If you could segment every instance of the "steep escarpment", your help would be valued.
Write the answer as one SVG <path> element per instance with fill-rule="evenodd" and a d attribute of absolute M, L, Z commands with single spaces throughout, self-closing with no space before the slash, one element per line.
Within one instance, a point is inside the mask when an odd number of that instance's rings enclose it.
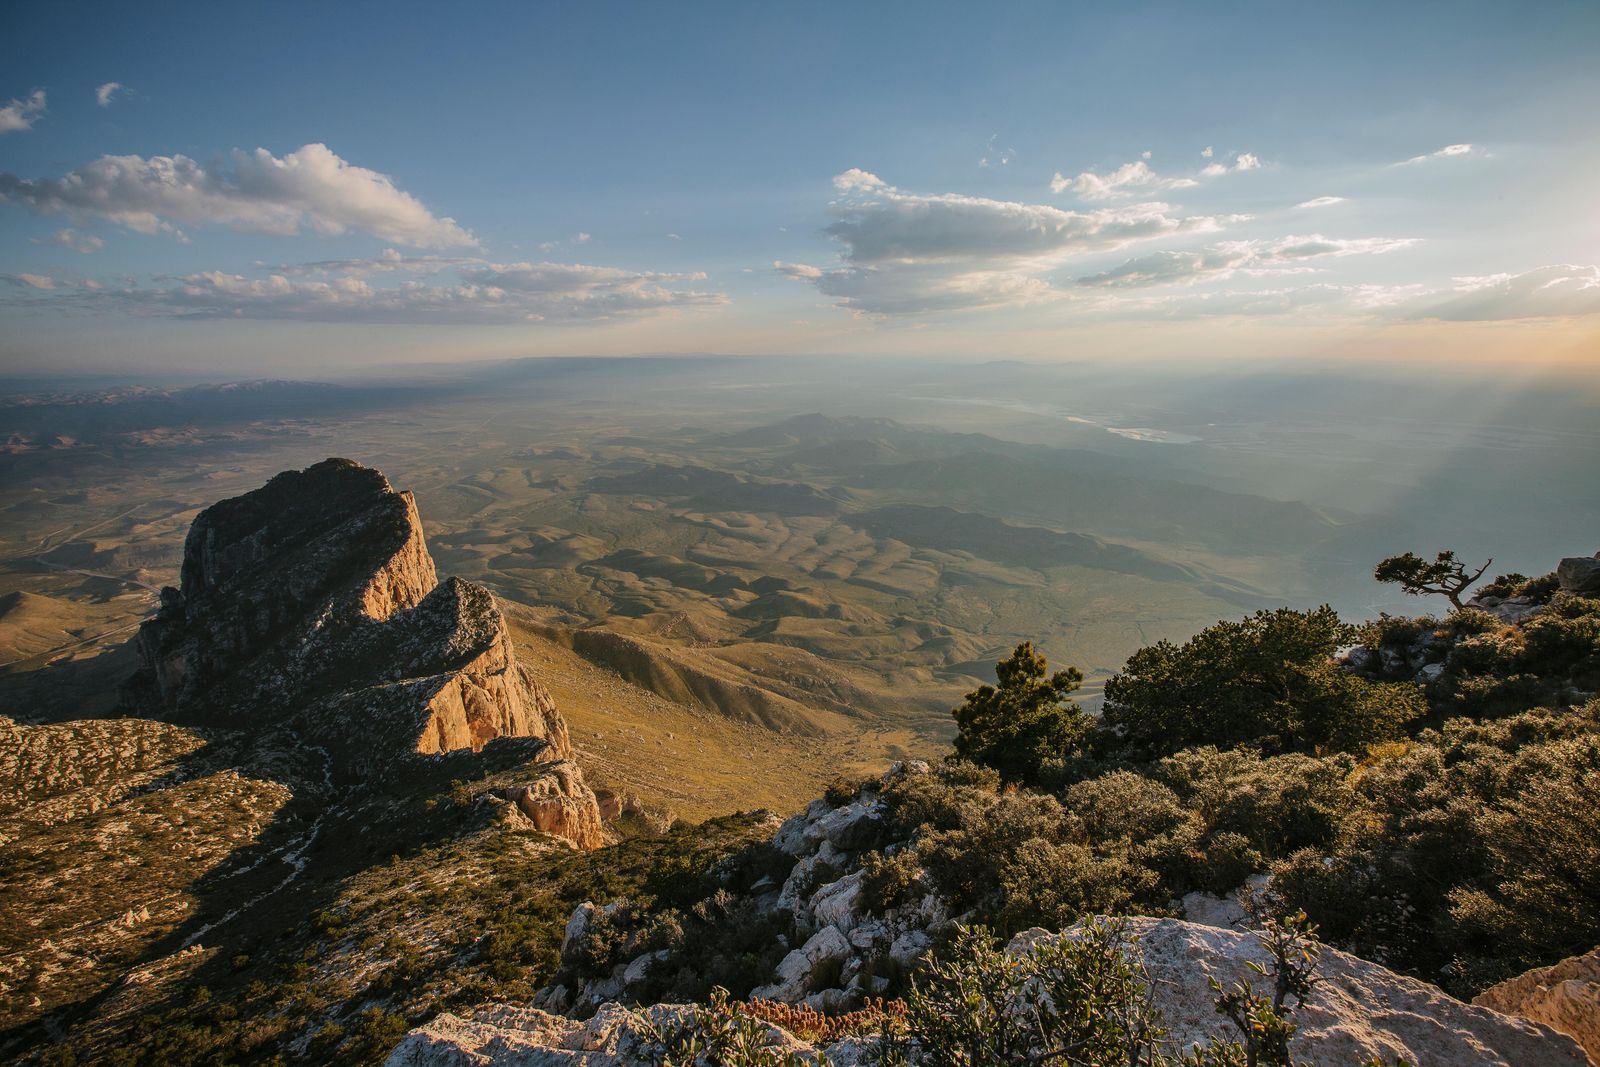
<path fill-rule="evenodd" d="M 480 747 L 498 736 L 532 736 L 547 740 L 553 759 L 570 756 L 565 729 L 547 694 L 517 665 L 500 613 L 487 589 L 458 579 L 439 583 L 412 495 L 395 491 L 381 473 L 346 460 L 331 459 L 300 472 L 285 472 L 254 492 L 215 504 L 198 515 L 186 540 L 180 588 L 163 590 L 161 611 L 140 628 L 138 643 L 144 666 L 129 688 L 130 704 L 159 705 L 179 718 L 240 727 L 298 717 L 320 734 L 380 737 L 421 754 Z"/>
<path fill-rule="evenodd" d="M 543 743 L 535 761 L 554 764 L 572 758 L 567 729 L 548 692 L 518 663 L 501 613 L 487 589 L 457 578 L 439 582 L 412 495 L 394 490 L 381 473 L 348 460 L 330 459 L 303 470 L 282 473 L 257 490 L 210 506 L 196 518 L 186 539 L 180 586 L 163 590 L 160 612 L 141 626 L 137 641 L 143 667 L 127 687 L 125 701 L 133 710 L 154 711 L 186 723 L 249 729 L 285 728 L 328 753 L 334 778 L 353 781 L 392 769 L 398 760 L 481 748 L 499 738 L 533 738 Z M 589 848 L 600 843 L 599 815 L 580 772 L 565 764 L 561 772 L 529 788 L 550 811 L 529 816 Z"/>

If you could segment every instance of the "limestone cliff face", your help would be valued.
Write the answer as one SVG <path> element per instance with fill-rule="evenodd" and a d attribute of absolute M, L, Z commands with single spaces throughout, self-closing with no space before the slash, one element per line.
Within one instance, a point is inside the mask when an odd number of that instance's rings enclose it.
<path fill-rule="evenodd" d="M 160 706 L 177 719 L 234 726 L 289 725 L 301 739 L 329 751 L 335 774 L 349 779 L 389 770 L 397 758 L 482 748 L 499 737 L 531 737 L 543 740 L 540 761 L 565 767 L 541 788 L 557 790 L 572 811 L 562 824 L 584 827 L 566 837 L 587 842 L 598 838 L 599 811 L 572 758 L 566 725 L 547 692 L 518 664 L 502 615 L 487 589 L 455 577 L 439 583 L 412 495 L 395 491 L 381 473 L 348 460 L 331 459 L 301 471 L 283 472 L 258 490 L 211 506 L 196 517 L 186 541 L 179 588 L 163 590 L 161 611 L 141 627 L 137 641 L 144 667 L 129 686 L 130 704 Z M 594 834 L 584 825 L 593 810 Z"/>

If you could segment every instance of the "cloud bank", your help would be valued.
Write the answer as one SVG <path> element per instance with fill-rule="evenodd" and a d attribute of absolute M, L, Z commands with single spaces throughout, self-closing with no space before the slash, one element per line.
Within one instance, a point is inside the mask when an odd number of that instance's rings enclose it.
<path fill-rule="evenodd" d="M 841 266 L 827 269 L 804 264 L 777 264 L 779 272 L 809 282 L 853 311 L 889 315 L 1025 304 L 1055 298 L 1060 293 L 1039 275 L 1074 255 L 1109 250 L 1160 237 L 1213 231 L 1237 217 L 1175 216 L 1166 204 L 1151 202 L 1077 213 L 1049 206 L 952 194 L 920 194 L 902 191 L 863 169 L 851 169 L 833 179 L 839 197 L 830 207 L 836 220 L 823 231 L 839 243 Z"/>
<path fill-rule="evenodd" d="M 244 231 L 288 236 L 306 231 L 332 236 L 356 230 L 399 244 L 420 247 L 464 247 L 477 245 L 475 238 L 452 219 L 436 217 L 420 201 L 399 189 L 389 176 L 348 163 L 321 143 L 309 144 L 280 158 L 261 148 L 248 152 L 240 150 L 207 165 L 185 156 L 104 156 L 58 179 L 26 179 L 0 172 L 0 199 L 26 205 L 40 215 L 65 215 L 76 220 L 101 218 L 141 233 L 169 233 L 182 237 L 181 225 L 223 225 Z"/>
<path fill-rule="evenodd" d="M 109 287 L 89 282 L 54 299 L 61 305 L 87 310 L 113 310 L 180 319 L 245 319 L 377 324 L 453 325 L 606 322 L 675 309 L 726 304 L 725 294 L 685 287 L 705 280 L 705 275 L 640 272 L 593 265 L 524 262 L 504 264 L 462 259 L 445 268 L 435 257 L 381 258 L 371 261 L 329 261 L 252 277 L 219 271 L 195 272 L 163 285 Z M 431 284 L 412 279 L 389 285 L 374 285 L 364 277 L 379 261 L 395 272 L 428 273 L 452 268 L 457 273 L 454 282 Z M 294 274 L 328 274 L 323 280 L 299 280 Z M 32 288 L 46 288 L 23 276 L 16 276 Z"/>

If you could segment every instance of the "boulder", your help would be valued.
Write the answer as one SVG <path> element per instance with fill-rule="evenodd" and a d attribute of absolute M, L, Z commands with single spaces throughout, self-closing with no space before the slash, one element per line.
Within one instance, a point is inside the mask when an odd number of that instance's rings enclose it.
<path fill-rule="evenodd" d="M 1550 966 L 1531 970 L 1488 989 L 1474 999 L 1473 1004 L 1542 1023 L 1571 1037 L 1578 1042 L 1595 1062 L 1600 1062 L 1600 947 L 1584 955 L 1572 957 Z"/>
<path fill-rule="evenodd" d="M 842 933 L 849 934 L 860 920 L 865 910 L 865 902 L 863 896 L 863 873 L 858 870 L 842 878 L 819 887 L 812 895 L 810 902 L 810 911 L 815 922 L 821 925 L 833 926 Z"/>
<path fill-rule="evenodd" d="M 806 811 L 791 817 L 780 826 L 773 839 L 773 845 L 781 851 L 797 858 L 812 853 L 824 835 L 815 825 L 831 810 L 824 800 L 818 799 L 811 802 Z"/>
<path fill-rule="evenodd" d="M 1582 596 L 1600 596 L 1600 557 L 1569 557 L 1561 560 L 1555 570 L 1561 591 Z"/>
<path fill-rule="evenodd" d="M 1290 1048 L 1296 1062 L 1318 1067 L 1349 1067 L 1375 1058 L 1390 1064 L 1402 1057 L 1410 1063 L 1468 1067 L 1585 1067 L 1589 1059 L 1573 1039 L 1541 1024 L 1457 1001 L 1436 987 L 1327 947 L 1318 964 L 1320 978 L 1308 1003 L 1293 1013 L 1298 1027 Z M 1214 998 L 1206 979 L 1212 974 L 1225 985 L 1248 978 L 1260 989 L 1267 983 L 1250 965 L 1267 966 L 1270 958 L 1255 934 L 1208 927 L 1173 919 L 1133 918 L 1126 920 L 1131 954 L 1148 970 L 1154 1005 L 1162 1013 L 1171 1040 L 1181 1049 L 1228 1035 L 1230 1024 L 1213 1010 Z M 1021 952 L 1042 941 L 1064 936 L 1036 929 L 1016 935 L 1007 951 Z"/>
<path fill-rule="evenodd" d="M 816 828 L 829 844 L 842 851 L 856 851 L 875 846 L 882 841 L 887 832 L 888 825 L 880 807 L 876 804 L 857 800 L 830 812 L 816 823 Z"/>
<path fill-rule="evenodd" d="M 791 1003 L 799 1002 L 810 993 L 830 984 L 845 960 L 851 956 L 851 946 L 843 934 L 832 926 L 825 926 L 800 947 L 790 952 L 779 964 L 775 972 L 775 981 L 752 990 L 751 997 Z"/>
<path fill-rule="evenodd" d="M 560 953 L 563 960 L 571 959 L 586 940 L 596 917 L 602 911 L 594 903 L 586 901 L 579 904 L 572 913 L 565 927 Z"/>
<path fill-rule="evenodd" d="M 641 955 L 626 965 L 622 978 L 623 986 L 629 990 L 636 990 L 647 981 L 651 973 L 661 964 L 671 958 L 670 950 L 663 949 Z"/>

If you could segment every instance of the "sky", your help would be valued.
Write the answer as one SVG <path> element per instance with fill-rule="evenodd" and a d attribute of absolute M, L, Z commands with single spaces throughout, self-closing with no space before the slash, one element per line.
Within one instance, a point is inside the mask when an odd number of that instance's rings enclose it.
<path fill-rule="evenodd" d="M 13 5 L 0 25 L 0 372 L 185 370 L 259 376 L 395 362 L 637 352 L 846 353 L 1030 359 L 1356 359 L 1600 365 L 1600 3 L 1166 4 L 717 3 Z"/>

